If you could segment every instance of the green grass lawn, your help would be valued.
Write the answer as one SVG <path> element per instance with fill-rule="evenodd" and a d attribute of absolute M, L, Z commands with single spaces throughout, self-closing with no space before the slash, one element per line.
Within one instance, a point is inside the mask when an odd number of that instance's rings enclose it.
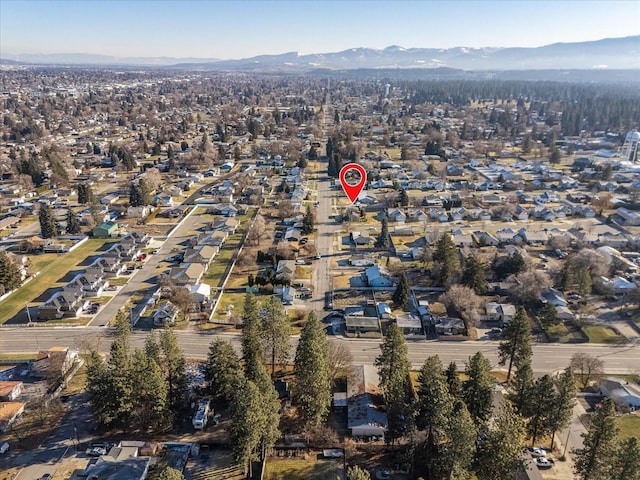
<path fill-rule="evenodd" d="M 62 286 L 66 283 L 58 281 L 70 270 L 86 268 L 80 265 L 88 256 L 96 255 L 104 244 L 113 242 L 113 240 L 101 239 L 89 239 L 75 250 L 62 255 L 58 254 L 43 255 L 31 257 L 32 265 L 31 272 L 40 270 L 40 274 L 0 303 L 0 323 L 4 323 L 25 308 L 25 304 L 33 301 L 52 287 Z"/>
<path fill-rule="evenodd" d="M 625 439 L 634 436 L 640 438 L 640 416 L 636 414 L 626 414 L 616 419 L 616 423 L 619 429 L 619 437 Z"/>
<path fill-rule="evenodd" d="M 590 343 L 615 343 L 613 344 L 623 343 L 627 340 L 623 335 L 619 335 L 610 328 L 605 326 L 595 325 L 593 326 L 589 326 L 583 327 L 583 330 L 588 337 Z"/>
<path fill-rule="evenodd" d="M 307 458 L 284 459 L 276 458 L 269 458 L 265 466 L 265 473 L 264 478 L 267 480 L 326 480 L 344 479 L 344 474 L 341 460 L 331 460 L 317 459 L 314 455 Z"/>
<path fill-rule="evenodd" d="M 228 320 L 227 309 L 229 305 L 233 305 L 232 315 L 242 315 L 242 311 L 244 306 L 244 301 L 245 293 L 223 293 L 223 294 L 218 303 L 214 317 L 216 319 L 223 321 Z"/>

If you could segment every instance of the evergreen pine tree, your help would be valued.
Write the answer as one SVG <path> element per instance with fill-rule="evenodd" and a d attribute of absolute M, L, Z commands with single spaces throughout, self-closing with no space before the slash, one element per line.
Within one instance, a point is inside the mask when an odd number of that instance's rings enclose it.
<path fill-rule="evenodd" d="M 260 331 L 260 319 L 258 313 L 258 304 L 255 297 L 251 292 L 245 295 L 242 318 L 243 324 L 241 344 L 242 348 L 242 357 L 245 367 L 245 373 L 249 376 L 249 370 L 262 361 Z"/>
<path fill-rule="evenodd" d="M 410 294 L 411 294 L 406 275 L 404 272 L 401 272 L 399 282 L 392 296 L 393 301 L 399 308 L 406 309 L 410 299 Z"/>
<path fill-rule="evenodd" d="M 531 332 L 529 319 L 523 306 L 519 306 L 514 317 L 507 325 L 503 333 L 503 339 L 500 343 L 499 348 L 499 362 L 502 366 L 508 361 L 507 383 L 509 381 L 513 364 L 530 358 L 532 354 L 531 347 Z"/>
<path fill-rule="evenodd" d="M 494 382 L 490 372 L 491 368 L 489 361 L 481 352 L 478 352 L 470 358 L 465 370 L 468 379 L 463 384 L 463 398 L 471 416 L 476 424 L 482 423 L 488 420 L 491 414 L 492 406 L 492 395 Z"/>
<path fill-rule="evenodd" d="M 312 234 L 315 229 L 315 217 L 310 205 L 306 205 L 306 211 L 303 217 L 302 232 L 304 234 Z"/>
<path fill-rule="evenodd" d="M 0 250 L 0 286 L 2 287 L 0 290 L 0 294 L 16 289 L 21 285 L 22 280 L 20 271 L 18 267 L 4 250 Z"/>
<path fill-rule="evenodd" d="M 470 255 L 465 258 L 462 280 L 462 284 L 466 285 L 473 289 L 478 295 L 482 295 L 487 292 L 488 288 L 486 277 L 486 266 L 474 255 Z"/>
<path fill-rule="evenodd" d="M 587 432 L 582 434 L 583 440 L 583 448 L 574 450 L 574 470 L 579 479 L 584 480 L 590 480 L 600 478 L 604 478 L 615 450 L 615 439 L 618 433 L 618 428 L 615 422 L 615 406 L 611 399 L 607 398 L 602 401 L 602 406 L 598 408 L 592 416 L 590 425 Z"/>
<path fill-rule="evenodd" d="M 388 226 L 388 221 L 385 216 L 381 221 L 381 232 L 377 237 L 374 246 L 377 248 L 387 248 L 391 247 Z"/>
<path fill-rule="evenodd" d="M 409 405 L 407 399 L 409 371 L 410 367 L 404 335 L 398 325 L 394 323 L 388 328 L 383 342 L 380 347 L 382 353 L 375 359 L 375 364 L 378 368 L 380 383 L 384 395 L 387 412 L 388 428 L 385 440 L 391 443 L 403 436 L 408 427 L 409 413 Z"/>
<path fill-rule="evenodd" d="M 556 383 L 556 391 L 551 408 L 549 412 L 548 421 L 548 430 L 551 434 L 551 450 L 554 446 L 555 433 L 568 426 L 573 414 L 573 409 L 576 403 L 576 394 L 577 390 L 572 370 L 567 367 L 558 377 Z"/>
<path fill-rule="evenodd" d="M 66 225 L 66 233 L 74 235 L 80 233 L 81 229 L 80 222 L 77 215 L 73 210 L 74 209 L 69 208 L 67 212 Z"/>
<path fill-rule="evenodd" d="M 517 414 L 525 417 L 529 415 L 531 410 L 530 403 L 534 381 L 532 368 L 530 359 L 522 359 L 515 362 L 516 372 L 513 381 L 509 386 L 509 391 L 508 398 L 513 404 Z"/>
<path fill-rule="evenodd" d="M 537 439 L 540 434 L 549 430 L 550 424 L 550 417 L 554 401 L 554 385 L 549 375 L 544 375 L 536 380 L 533 385 L 531 392 L 530 411 L 528 427 L 530 438 L 531 436 L 532 446 L 534 446 Z"/>
<path fill-rule="evenodd" d="M 40 208 L 39 215 L 39 222 L 40 224 L 42 237 L 46 239 L 49 238 L 57 238 L 57 229 L 55 219 L 53 213 L 51 209 L 48 205 L 42 204 Z"/>
<path fill-rule="evenodd" d="M 177 343 L 177 339 L 174 333 L 170 328 L 165 327 L 160 334 L 159 342 L 162 355 L 161 367 L 162 367 L 166 378 L 168 401 L 170 408 L 175 412 L 179 411 L 184 405 L 186 400 L 187 384 L 187 379 L 185 370 L 186 364 L 185 357 Z"/>
<path fill-rule="evenodd" d="M 509 403 L 505 402 L 496 418 L 493 426 L 480 446 L 476 456 L 476 474 L 479 480 L 513 480 L 523 467 L 522 447 L 525 435 L 525 428 L 524 421 L 514 411 Z"/>
<path fill-rule="evenodd" d="M 637 437 L 630 437 L 618 444 L 614 452 L 613 457 L 607 470 L 607 480 L 616 480 L 631 479 L 636 480 L 640 479 L 640 443 Z"/>
<path fill-rule="evenodd" d="M 462 392 L 462 385 L 459 378 L 458 373 L 457 366 L 455 362 L 451 362 L 448 367 L 445 373 L 450 394 L 452 395 L 454 399 L 460 399 Z"/>
<path fill-rule="evenodd" d="M 229 342 L 219 339 L 214 341 L 210 344 L 208 356 L 204 369 L 204 376 L 207 383 L 207 389 L 209 394 L 214 398 L 219 399 L 225 402 L 229 402 L 233 397 L 233 390 L 235 382 L 237 378 L 244 375 L 241 364 Z"/>
<path fill-rule="evenodd" d="M 435 250 L 433 254 L 434 269 L 436 273 L 436 278 L 439 284 L 444 286 L 449 284 L 452 279 L 458 272 L 459 266 L 458 251 L 449 233 L 445 232 L 440 238 L 436 244 Z"/>
<path fill-rule="evenodd" d="M 265 352 L 268 356 L 272 369 L 271 371 L 272 377 L 275 373 L 276 362 L 281 365 L 285 363 L 288 357 L 290 349 L 290 343 L 291 327 L 282 302 L 276 297 L 272 295 L 265 306 L 266 312 L 262 318 L 262 322 L 260 330 L 263 347 Z"/>
<path fill-rule="evenodd" d="M 331 403 L 331 387 L 329 367 L 329 347 L 324 329 L 315 312 L 311 312 L 307 321 L 301 333 L 295 357 L 296 397 L 299 406 L 298 410 L 309 424 L 316 425 L 323 421 L 328 413 Z"/>

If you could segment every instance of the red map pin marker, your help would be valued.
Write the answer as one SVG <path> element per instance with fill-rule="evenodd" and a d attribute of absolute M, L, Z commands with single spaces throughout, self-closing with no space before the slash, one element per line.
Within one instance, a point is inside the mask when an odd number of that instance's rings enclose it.
<path fill-rule="evenodd" d="M 345 165 L 344 165 L 340 171 L 339 176 L 340 182 L 346 194 L 353 204 L 356 200 L 364 187 L 367 178 L 365 169 L 360 165 L 356 163 L 350 163 Z M 354 185 L 348 183 L 346 177 L 348 172 L 353 170 L 357 171 L 360 175 L 360 180 Z"/>

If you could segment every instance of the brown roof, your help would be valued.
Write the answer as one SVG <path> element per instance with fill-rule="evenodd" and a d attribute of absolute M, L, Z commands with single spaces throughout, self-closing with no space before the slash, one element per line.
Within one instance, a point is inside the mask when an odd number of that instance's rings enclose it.
<path fill-rule="evenodd" d="M 24 382 L 16 381 L 0 381 L 0 397 L 4 397 L 10 395 L 14 388 L 18 385 L 22 384 Z"/>
<path fill-rule="evenodd" d="M 21 402 L 0 402 L 0 425 L 11 421 L 17 414 L 21 413 L 24 409 L 25 403 Z"/>

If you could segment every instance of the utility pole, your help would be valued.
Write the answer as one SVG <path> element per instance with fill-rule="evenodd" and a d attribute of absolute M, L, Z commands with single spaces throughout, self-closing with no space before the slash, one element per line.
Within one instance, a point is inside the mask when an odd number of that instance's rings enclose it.
<path fill-rule="evenodd" d="M 28 305 L 29 304 L 25 302 L 26 314 L 27 312 L 28 320 L 28 326 L 30 326 L 32 325 L 32 321 Z"/>

